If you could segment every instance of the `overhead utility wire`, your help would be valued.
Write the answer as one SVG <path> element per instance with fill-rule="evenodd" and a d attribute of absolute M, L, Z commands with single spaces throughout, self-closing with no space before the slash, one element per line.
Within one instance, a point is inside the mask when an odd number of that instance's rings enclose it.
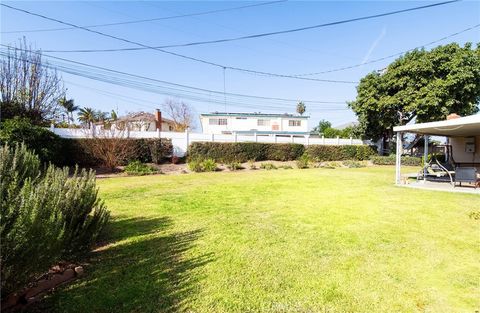
<path fill-rule="evenodd" d="M 309 76 L 322 74 L 341 71 L 354 68 L 360 67 L 367 64 L 370 64 L 385 60 L 394 57 L 405 54 L 405 53 L 413 51 L 413 50 L 423 48 L 423 47 L 432 45 L 450 38 L 466 32 L 476 28 L 480 27 L 480 24 L 478 24 L 462 30 L 457 32 L 441 38 L 411 49 L 400 52 L 383 57 L 371 60 L 367 62 L 362 63 L 328 70 L 317 72 L 301 74 L 296 74 L 292 76 L 302 77 L 303 76 Z"/>
<path fill-rule="evenodd" d="M 275 77 L 288 78 L 311 81 L 334 83 L 355 84 L 359 82 L 336 80 L 321 79 L 301 77 L 297 77 L 289 75 L 272 73 L 230 66 L 228 66 L 205 60 L 188 56 L 147 45 L 117 36 L 111 35 L 67 22 L 66 22 L 29 11 L 11 6 L 0 2 L 0 5 L 8 8 L 34 16 L 35 16 L 62 24 L 71 26 L 92 33 L 117 40 L 149 49 L 155 50 L 160 52 L 178 57 L 216 67 L 223 69 L 224 68 L 244 72 Z"/>
<path fill-rule="evenodd" d="M 107 68 L 67 59 L 48 55 L 33 51 L 31 52 L 35 53 L 40 54 L 47 57 L 52 59 L 74 64 L 78 66 L 82 66 L 90 68 L 90 70 L 84 70 L 88 73 L 92 72 L 91 68 L 92 69 L 101 70 L 106 72 L 128 76 L 139 79 L 165 84 L 171 86 L 188 89 L 196 91 L 204 92 L 210 94 L 215 94 L 221 97 L 224 95 L 224 92 L 190 86 L 166 81 L 120 71 Z M 241 94 L 235 93 L 225 93 L 227 96 L 244 98 L 260 100 L 269 100 L 287 102 L 291 102 L 298 101 L 298 99 L 293 99 L 274 97 L 268 97 L 262 96 Z M 303 100 L 306 102 L 313 104 L 344 104 L 345 102 L 326 101 L 312 100 Z M 24 50 L 20 48 L 10 46 L 2 44 L 0 45 L 9 49 Z M 8 57 L 7 53 L 3 52 L 4 57 Z M 179 89 L 172 89 L 175 90 L 181 90 Z"/>
<path fill-rule="evenodd" d="M 270 32 L 250 35 L 213 40 L 205 41 L 201 41 L 186 43 L 155 46 L 153 47 L 159 49 L 194 46 L 200 45 L 213 44 L 235 41 L 258 38 L 302 31 L 349 23 L 364 20 L 377 18 L 392 15 L 418 10 L 444 5 L 460 1 L 462 0 L 453 0 L 426 5 L 399 10 L 383 13 L 372 15 L 326 23 L 292 29 Z M 78 53 L 99 52 L 128 51 L 142 50 L 149 49 L 146 47 L 136 48 L 132 47 L 130 48 L 97 49 L 62 50 L 46 50 L 46 52 L 58 52 L 67 53 L 74 52 Z"/>
<path fill-rule="evenodd" d="M 242 9 L 254 7 L 263 6 L 280 3 L 288 1 L 289 0 L 280 0 L 276 1 L 264 2 L 254 4 L 222 9 L 192 13 L 183 14 L 170 16 L 145 19 L 117 22 L 101 24 L 88 25 L 82 26 L 89 28 L 97 28 L 102 27 L 122 25 L 133 24 L 173 19 L 188 17 L 204 15 Z M 27 33 L 42 32 L 59 31 L 75 29 L 75 27 L 65 27 L 61 28 L 52 28 L 44 29 L 28 30 L 24 30 L 4 31 L 0 32 L 5 34 L 12 33 Z"/>

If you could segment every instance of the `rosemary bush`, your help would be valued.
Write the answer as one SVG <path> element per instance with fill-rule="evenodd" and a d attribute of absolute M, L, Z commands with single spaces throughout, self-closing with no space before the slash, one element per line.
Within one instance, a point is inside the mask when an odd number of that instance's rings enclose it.
<path fill-rule="evenodd" d="M 70 176 L 67 168 L 61 169 L 51 165 L 42 170 L 39 158 L 22 144 L 11 147 L 7 145 L 0 147 L 1 217 L 0 235 L 1 239 L 1 296 L 3 297 L 28 283 L 35 276 L 47 270 L 52 265 L 60 260 L 71 260 L 88 251 L 108 221 L 109 213 L 97 195 L 94 172 L 76 171 Z"/>

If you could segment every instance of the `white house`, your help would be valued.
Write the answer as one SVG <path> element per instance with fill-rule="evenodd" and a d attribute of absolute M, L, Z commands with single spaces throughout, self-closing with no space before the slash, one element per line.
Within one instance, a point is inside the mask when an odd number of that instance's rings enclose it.
<path fill-rule="evenodd" d="M 158 128 L 161 131 L 174 131 L 174 122 L 171 120 L 163 118 L 160 110 L 156 110 L 154 114 L 145 112 L 137 112 L 129 114 L 126 116 L 118 118 L 116 121 L 112 122 L 111 127 L 117 129 L 127 129 L 127 128 L 131 131 L 156 131 Z"/>
<path fill-rule="evenodd" d="M 249 113 L 227 113 L 216 112 L 200 114 L 200 117 L 203 133 L 210 134 L 252 133 L 265 134 L 271 134 L 300 135 L 308 133 L 308 122 L 309 116 L 294 115 L 285 113 L 281 114 Z"/>

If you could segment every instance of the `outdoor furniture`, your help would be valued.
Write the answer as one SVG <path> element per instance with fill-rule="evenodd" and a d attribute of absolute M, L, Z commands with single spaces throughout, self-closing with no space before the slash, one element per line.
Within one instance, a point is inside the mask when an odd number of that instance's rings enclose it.
<path fill-rule="evenodd" d="M 458 183 L 459 183 L 461 187 L 462 182 L 464 183 L 468 183 L 473 184 L 476 189 L 477 185 L 477 182 L 479 182 L 477 170 L 475 167 L 457 167 L 455 170 L 455 182 L 454 187 Z"/>

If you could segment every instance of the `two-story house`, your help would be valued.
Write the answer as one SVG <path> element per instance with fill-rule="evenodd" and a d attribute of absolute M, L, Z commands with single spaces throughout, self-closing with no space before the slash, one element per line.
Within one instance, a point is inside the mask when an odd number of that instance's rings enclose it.
<path fill-rule="evenodd" d="M 308 122 L 309 116 L 305 116 L 288 114 L 244 113 L 227 113 L 216 112 L 200 114 L 200 117 L 203 133 L 214 134 L 248 133 L 267 134 L 283 134 L 287 135 L 304 134 L 308 133 Z"/>

